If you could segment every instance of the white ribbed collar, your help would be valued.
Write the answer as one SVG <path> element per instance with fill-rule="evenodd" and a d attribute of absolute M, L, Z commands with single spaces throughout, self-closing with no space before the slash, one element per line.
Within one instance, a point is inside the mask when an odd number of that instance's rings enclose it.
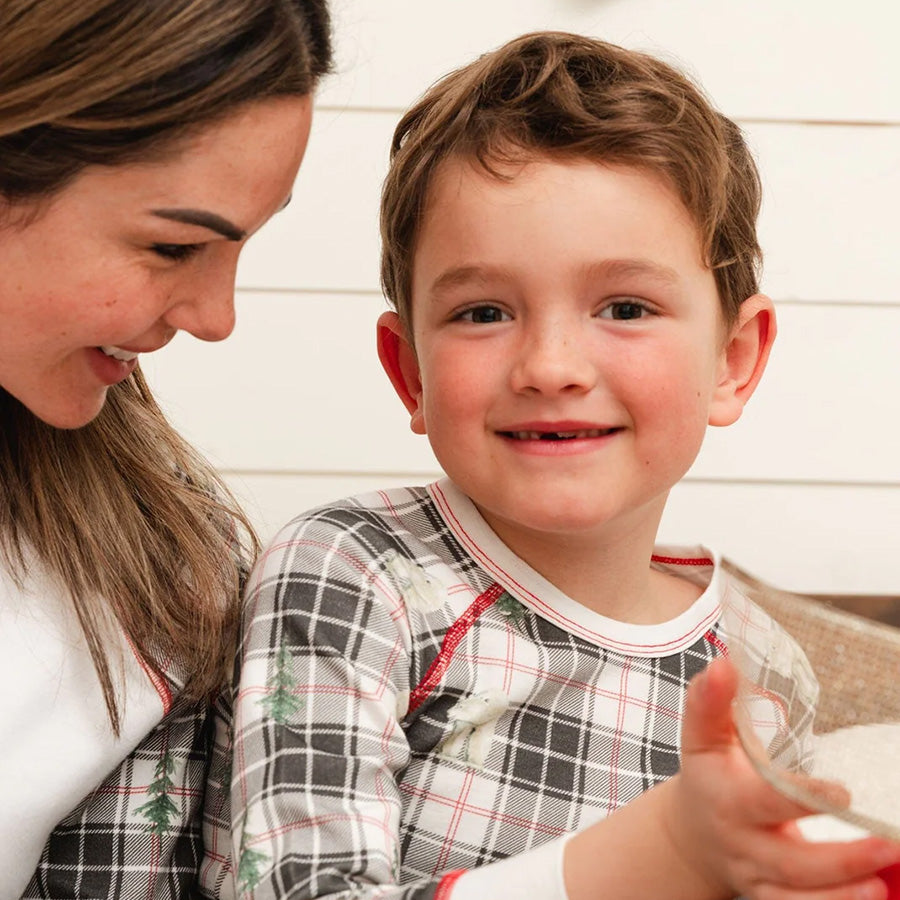
<path fill-rule="evenodd" d="M 690 646 L 714 624 L 721 612 L 722 580 L 718 556 L 704 547 L 677 547 L 657 546 L 652 562 L 655 567 L 688 580 L 705 590 L 691 607 L 673 619 L 659 624 L 637 625 L 605 617 L 570 598 L 510 550 L 484 520 L 470 499 L 445 477 L 427 487 L 441 517 L 468 553 L 508 592 L 538 615 L 571 633 L 611 650 L 635 656 L 651 657 L 673 655 Z"/>

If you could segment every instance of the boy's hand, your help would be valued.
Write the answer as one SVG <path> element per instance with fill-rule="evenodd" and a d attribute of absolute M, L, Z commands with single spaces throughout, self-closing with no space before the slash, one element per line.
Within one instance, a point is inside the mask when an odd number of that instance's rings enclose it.
<path fill-rule="evenodd" d="M 759 900 L 885 900 L 888 888 L 875 874 L 877 870 L 900 861 L 900 846 L 876 837 L 845 843 L 810 843 L 803 839 L 793 820 L 810 812 L 772 787 L 756 771 L 739 742 L 731 710 L 737 687 L 737 673 L 730 662 L 719 658 L 689 686 L 682 740 L 682 770 L 671 782 L 664 808 L 664 822 L 671 840 L 686 863 L 699 875 L 713 878 L 713 893 L 738 894 Z"/>

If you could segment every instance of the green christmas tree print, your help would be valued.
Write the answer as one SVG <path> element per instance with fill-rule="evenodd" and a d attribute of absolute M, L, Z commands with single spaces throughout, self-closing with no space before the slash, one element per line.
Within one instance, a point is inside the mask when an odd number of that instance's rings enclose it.
<path fill-rule="evenodd" d="M 292 671 L 292 657 L 286 643 L 283 639 L 276 657 L 276 666 L 275 671 L 266 685 L 272 692 L 259 701 L 260 706 L 267 711 L 278 724 L 284 725 L 289 721 L 290 717 L 303 707 L 303 700 L 294 695 L 293 691 L 297 684 L 297 680 Z"/>
<path fill-rule="evenodd" d="M 518 626 L 522 623 L 526 613 L 526 607 L 506 591 L 495 601 L 495 607 L 500 614 L 508 618 L 513 625 Z"/>
<path fill-rule="evenodd" d="M 155 780 L 148 786 L 148 793 L 153 799 L 137 808 L 136 812 L 148 820 L 147 829 L 158 836 L 164 835 L 172 826 L 172 818 L 179 814 L 178 807 L 174 804 L 169 795 L 169 791 L 175 786 L 171 776 L 175 767 L 174 760 L 167 750 L 157 765 L 155 771 Z"/>
<path fill-rule="evenodd" d="M 248 839 L 252 839 L 246 829 L 246 814 L 242 831 L 238 869 L 238 884 L 240 892 L 249 892 L 256 888 L 262 877 L 261 867 L 270 859 L 266 854 L 247 846 Z"/>

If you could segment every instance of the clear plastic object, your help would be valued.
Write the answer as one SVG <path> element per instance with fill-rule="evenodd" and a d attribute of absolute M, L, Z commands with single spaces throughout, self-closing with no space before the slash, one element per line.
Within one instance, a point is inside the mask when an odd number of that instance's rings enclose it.
<path fill-rule="evenodd" d="M 900 629 L 886 621 L 900 622 L 900 597 L 883 600 L 884 623 L 829 606 L 821 601 L 769 587 L 729 563 L 729 583 L 722 618 L 723 639 L 742 678 L 734 712 L 740 740 L 760 774 L 779 790 L 820 814 L 799 822 L 804 834 L 811 839 L 836 840 L 873 832 L 900 841 Z"/>

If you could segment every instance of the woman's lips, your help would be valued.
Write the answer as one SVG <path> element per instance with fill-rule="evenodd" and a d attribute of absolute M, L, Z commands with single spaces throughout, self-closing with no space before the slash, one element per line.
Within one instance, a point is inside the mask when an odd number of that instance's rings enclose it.
<path fill-rule="evenodd" d="M 120 347 L 110 345 L 106 345 L 99 348 L 106 355 L 123 362 L 129 362 L 137 358 L 139 353 L 135 351 L 130 351 Z"/>
<path fill-rule="evenodd" d="M 120 359 L 109 354 L 99 347 L 89 348 L 87 353 L 90 366 L 93 373 L 102 383 L 108 386 L 114 385 L 122 381 L 132 373 L 137 365 L 138 353 L 129 353 L 130 359 Z"/>

